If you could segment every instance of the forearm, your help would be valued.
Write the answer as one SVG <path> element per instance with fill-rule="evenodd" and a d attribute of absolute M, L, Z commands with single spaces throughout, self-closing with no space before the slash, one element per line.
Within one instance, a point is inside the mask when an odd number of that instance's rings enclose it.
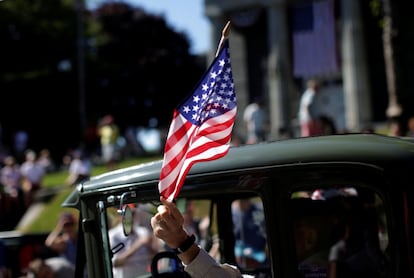
<path fill-rule="evenodd" d="M 163 205 L 158 207 L 158 213 L 151 218 L 151 225 L 153 228 L 154 235 L 161 239 L 171 248 L 180 251 L 178 255 L 179 259 L 183 262 L 186 272 L 193 278 L 201 277 L 206 278 L 211 277 L 215 278 L 220 277 L 229 278 L 238 277 L 242 277 L 241 273 L 236 267 L 225 264 L 220 264 L 203 249 L 194 243 L 194 238 L 190 237 L 183 228 L 184 220 L 183 216 L 174 203 L 166 201 L 163 197 L 159 197 Z"/>
<path fill-rule="evenodd" d="M 45 246 L 52 248 L 57 239 L 60 235 L 61 233 L 61 229 L 57 227 L 51 231 L 45 241 Z"/>
<path fill-rule="evenodd" d="M 183 263 L 185 265 L 189 265 L 198 255 L 200 251 L 200 247 L 194 243 L 187 251 L 182 253 L 178 254 L 178 256 Z"/>
<path fill-rule="evenodd" d="M 185 271 L 193 278 L 201 277 L 206 278 L 212 277 L 213 278 L 221 277 L 226 278 L 235 278 L 242 277 L 241 273 L 236 267 L 226 264 L 220 264 L 215 261 L 206 251 L 195 244 L 191 248 L 185 252 L 178 255 L 182 261 L 185 267 Z M 185 263 L 188 262 L 188 264 Z"/>

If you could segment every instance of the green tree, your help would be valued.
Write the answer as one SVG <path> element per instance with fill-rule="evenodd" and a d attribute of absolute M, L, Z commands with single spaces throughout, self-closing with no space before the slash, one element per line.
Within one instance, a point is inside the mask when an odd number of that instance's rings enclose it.
<path fill-rule="evenodd" d="M 73 58 L 74 54 L 73 40 L 75 33 L 75 21 L 74 12 L 70 1 L 38 0 L 34 1 L 15 0 L 11 1 L 4 1 L 0 3 L 0 34 L 2 38 L 2 42 L 0 46 L 1 63 L 0 64 L 0 76 L 3 82 L 10 82 L 16 80 L 23 80 L 37 78 L 56 72 L 61 61 Z"/>
<path fill-rule="evenodd" d="M 150 118 L 156 118 L 161 125 L 169 124 L 174 106 L 178 104 L 191 90 L 201 76 L 204 69 L 204 64 L 198 64 L 196 57 L 189 54 L 189 41 L 184 34 L 175 32 L 165 21 L 163 17 L 147 14 L 143 9 L 134 7 L 125 3 L 103 3 L 92 15 L 99 25 L 95 49 L 95 62 L 88 74 L 96 75 L 92 79 L 95 83 L 95 90 L 106 96 L 107 102 L 103 104 L 103 108 L 112 113 L 117 114 L 116 118 L 129 124 L 147 125 Z"/>
<path fill-rule="evenodd" d="M 47 147 L 52 149 L 57 141 L 64 143 L 65 141 L 76 140 L 74 134 L 67 131 L 76 128 L 76 120 L 66 121 L 76 106 L 76 102 L 73 98 L 73 92 L 77 90 L 75 81 L 76 75 L 75 61 L 76 53 L 76 17 L 72 1 L 39 0 L 33 1 L 14 0 L 0 2 L 0 34 L 1 38 L 0 49 L 0 81 L 4 105 L 0 112 L 0 120 L 3 128 L 6 143 L 11 144 L 11 137 L 16 128 L 24 128 L 30 133 L 30 147 L 35 148 Z M 50 123 L 60 120 L 61 126 L 66 130 L 67 136 L 63 140 L 60 131 L 50 132 Z"/>
<path fill-rule="evenodd" d="M 114 3 L 105 3 L 93 11 L 82 10 L 83 27 L 82 31 L 85 71 L 85 113 L 88 122 L 96 122 L 98 118 L 107 113 L 112 113 L 122 129 L 130 125 L 147 125 L 150 118 L 156 118 L 160 126 L 168 125 L 172 115 L 173 107 L 190 92 L 204 71 L 205 65 L 199 58 L 189 54 L 189 42 L 185 35 L 174 31 L 161 16 L 149 15 L 144 10 L 119 2 Z M 5 136 L 9 138 L 7 144 L 11 144 L 11 136 L 16 128 L 25 128 L 31 137 L 31 147 L 35 149 L 48 147 L 58 160 L 70 148 L 78 147 L 83 141 L 81 126 L 78 60 L 79 41 L 78 24 L 79 15 L 75 0 L 7 0 L 0 2 L 0 83 L 5 105 L 0 111 L 0 121 Z"/>

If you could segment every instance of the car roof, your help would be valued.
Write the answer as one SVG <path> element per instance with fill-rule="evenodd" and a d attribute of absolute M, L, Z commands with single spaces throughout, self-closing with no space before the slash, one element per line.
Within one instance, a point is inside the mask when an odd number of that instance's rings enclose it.
<path fill-rule="evenodd" d="M 369 164 L 383 168 L 391 167 L 395 168 L 408 162 L 414 163 L 414 140 L 410 138 L 392 137 L 375 134 L 345 134 L 336 135 L 296 138 L 243 146 L 231 147 L 228 154 L 222 158 L 212 161 L 195 163 L 187 175 L 187 180 L 200 175 L 214 175 L 221 173 L 240 171 L 261 167 L 332 162 L 347 162 Z M 162 160 L 151 162 L 117 170 L 93 177 L 89 180 L 79 185 L 61 206 L 75 207 L 79 199 L 83 195 L 100 194 L 116 188 L 125 188 L 133 186 L 150 185 L 154 192 L 156 191 L 162 164 Z M 185 183 L 183 188 L 188 185 Z"/>

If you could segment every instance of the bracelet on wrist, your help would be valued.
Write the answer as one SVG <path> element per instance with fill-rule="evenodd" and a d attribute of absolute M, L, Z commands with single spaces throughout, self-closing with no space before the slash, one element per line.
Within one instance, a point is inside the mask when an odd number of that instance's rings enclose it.
<path fill-rule="evenodd" d="M 194 243 L 196 238 L 195 237 L 193 233 L 190 237 L 189 235 L 186 240 L 178 247 L 172 250 L 177 254 L 180 254 L 187 251 Z"/>

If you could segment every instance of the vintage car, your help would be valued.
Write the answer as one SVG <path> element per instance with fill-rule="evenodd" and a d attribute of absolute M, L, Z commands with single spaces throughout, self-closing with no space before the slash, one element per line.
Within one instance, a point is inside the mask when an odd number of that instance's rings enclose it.
<path fill-rule="evenodd" d="M 375 134 L 346 134 L 340 135 L 289 139 L 252 145 L 232 147 L 226 156 L 217 160 L 195 164 L 189 172 L 176 202 L 183 210 L 190 201 L 193 205 L 195 217 L 205 223 L 199 236 L 203 245 L 218 262 L 236 265 L 242 273 L 265 277 L 414 277 L 414 188 L 412 184 L 414 172 L 414 141 L 408 138 L 391 137 Z M 89 278 L 114 277 L 112 261 L 114 254 L 122 251 L 123 246 L 112 246 L 107 233 L 117 215 L 123 215 L 126 235 L 131 227 L 130 216 L 130 204 L 141 204 L 152 216 L 159 204 L 158 184 L 162 160 L 102 174 L 78 185 L 61 206 L 79 210 L 79 236 L 77 273 L 80 277 L 85 270 Z M 168 262 L 162 264 L 154 262 L 152 272 L 142 277 L 183 277 L 180 269 Z M 156 262 L 165 256 L 174 259 L 167 247 L 153 257 Z M 255 211 L 237 211 L 246 202 L 254 205 Z M 247 232 L 243 232 L 242 226 L 249 226 Z"/>

